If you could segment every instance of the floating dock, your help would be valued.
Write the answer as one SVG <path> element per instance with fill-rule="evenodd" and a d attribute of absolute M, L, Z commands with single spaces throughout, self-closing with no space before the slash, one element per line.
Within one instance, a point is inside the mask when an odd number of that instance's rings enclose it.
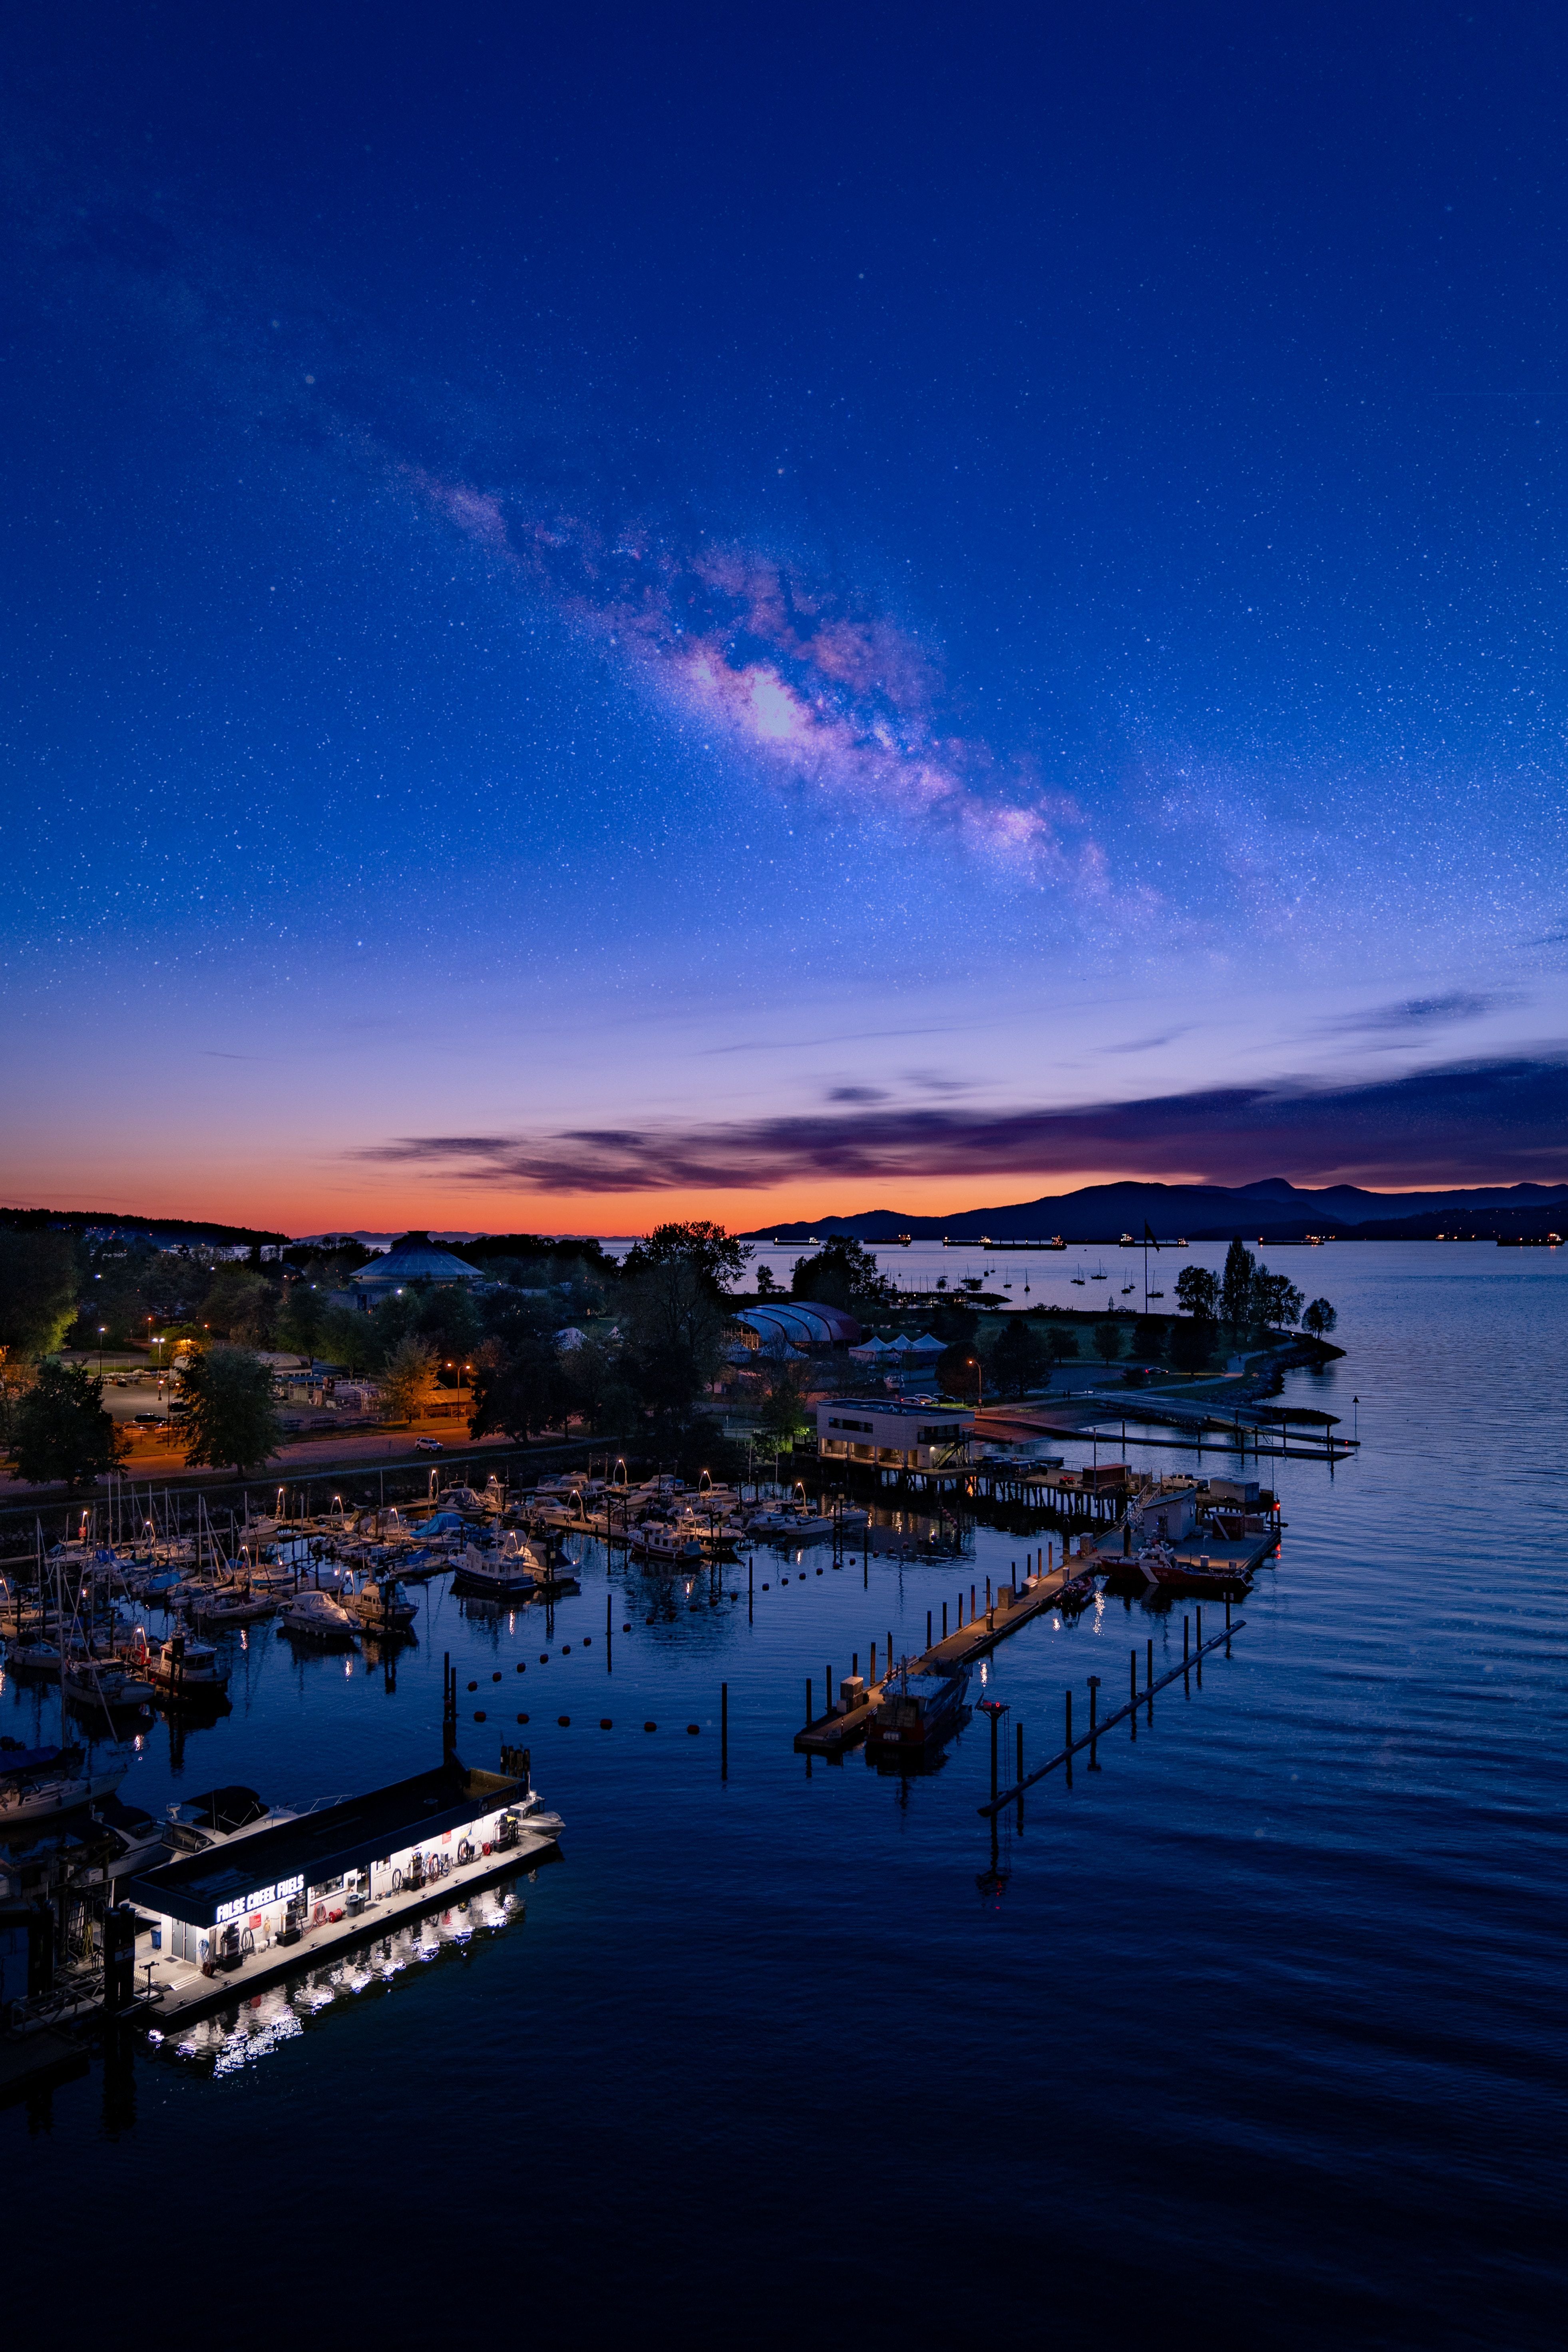
<path fill-rule="evenodd" d="M 1027 1576 L 1020 1588 L 1001 1588 L 989 1606 L 908 1663 L 911 1673 L 951 1675 L 961 1672 L 1032 1619 L 1057 1604 L 1071 1586 L 1107 1563 L 1084 1558 L 1062 1568 Z M 793 1738 L 795 1751 L 808 1754 L 839 1754 L 865 1737 L 883 1696 L 888 1676 L 868 1685 L 860 1703 L 847 1711 L 830 1711 L 807 1722 Z"/>
<path fill-rule="evenodd" d="M 560 1858 L 557 1827 L 530 1831 L 525 1823 L 516 1846 L 454 1866 L 437 1886 L 386 1894 L 356 1914 L 307 1927 L 295 1944 L 277 1944 L 246 1958 L 244 1965 L 209 1976 L 196 1964 L 160 1956 L 149 1965 L 139 1938 L 138 1958 L 140 2021 L 163 2033 L 211 2009 L 233 2005 L 281 1977 L 341 1957 L 354 1946 L 372 1941 L 431 1913 L 447 1910 L 500 1879 Z"/>

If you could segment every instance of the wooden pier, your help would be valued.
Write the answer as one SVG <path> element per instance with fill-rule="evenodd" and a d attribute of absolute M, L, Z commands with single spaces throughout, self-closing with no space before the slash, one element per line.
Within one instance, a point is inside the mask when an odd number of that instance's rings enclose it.
<path fill-rule="evenodd" d="M 909 1671 L 918 1674 L 952 1675 L 963 1671 L 1029 1621 L 1058 1602 L 1066 1590 L 1087 1572 L 1092 1563 L 1083 1560 L 1026 1578 L 1021 1588 L 1000 1588 L 988 1607 L 909 1661 Z M 889 1660 L 889 1672 L 868 1686 L 861 1703 L 846 1712 L 830 1711 L 807 1722 L 795 1736 L 793 1744 L 797 1753 L 837 1755 L 856 1744 L 867 1734 L 894 1668 Z"/>

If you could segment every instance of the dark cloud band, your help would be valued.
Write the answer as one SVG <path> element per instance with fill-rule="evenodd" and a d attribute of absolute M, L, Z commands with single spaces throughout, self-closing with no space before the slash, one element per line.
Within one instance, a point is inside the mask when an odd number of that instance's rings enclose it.
<path fill-rule="evenodd" d="M 466 1181 L 567 1194 L 754 1190 L 784 1183 L 1107 1173 L 1238 1183 L 1282 1174 L 1304 1184 L 1341 1181 L 1394 1187 L 1557 1179 L 1568 1171 L 1568 1061 L 1513 1059 L 1456 1066 L 1353 1088 L 1315 1089 L 1299 1083 L 1202 1091 L 1128 1102 L 995 1111 L 875 1107 L 699 1127 L 567 1130 L 546 1136 L 436 1136 L 398 1139 L 355 1156 L 438 1170 Z"/>

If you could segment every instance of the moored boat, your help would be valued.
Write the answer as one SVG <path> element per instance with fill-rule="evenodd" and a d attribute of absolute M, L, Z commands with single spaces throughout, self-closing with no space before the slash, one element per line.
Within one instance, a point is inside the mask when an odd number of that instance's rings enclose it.
<path fill-rule="evenodd" d="M 967 1679 L 963 1671 L 952 1675 L 914 1672 L 905 1663 L 888 1678 L 867 1733 L 868 1748 L 910 1753 L 911 1757 L 931 1752 L 955 1727 L 961 1712 Z"/>
<path fill-rule="evenodd" d="M 343 1607 L 328 1593 L 310 1587 L 298 1592 L 282 1612 L 280 1622 L 283 1631 L 291 1635 L 327 1643 L 341 1644 L 352 1643 L 357 1637 L 357 1624 Z"/>

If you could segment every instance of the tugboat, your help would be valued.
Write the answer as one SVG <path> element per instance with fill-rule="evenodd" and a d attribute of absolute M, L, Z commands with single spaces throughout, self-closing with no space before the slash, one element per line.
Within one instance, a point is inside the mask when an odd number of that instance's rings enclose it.
<path fill-rule="evenodd" d="M 1178 1596 L 1223 1599 L 1243 1596 L 1248 1590 L 1247 1576 L 1232 1567 L 1214 1564 L 1202 1555 L 1197 1565 L 1177 1559 L 1167 1545 L 1155 1541 L 1135 1556 L 1134 1563 L 1150 1588 Z"/>
<path fill-rule="evenodd" d="M 213 1645 L 180 1633 L 149 1646 L 143 1630 L 138 1627 L 127 1654 L 152 1685 L 157 1700 L 166 1706 L 226 1706 L 228 1675 Z"/>
<path fill-rule="evenodd" d="M 907 1660 L 888 1679 L 867 1734 L 870 1752 L 909 1754 L 911 1759 L 929 1756 L 957 1726 L 968 1677 L 963 1671 L 949 1675 L 912 1671 Z"/>

